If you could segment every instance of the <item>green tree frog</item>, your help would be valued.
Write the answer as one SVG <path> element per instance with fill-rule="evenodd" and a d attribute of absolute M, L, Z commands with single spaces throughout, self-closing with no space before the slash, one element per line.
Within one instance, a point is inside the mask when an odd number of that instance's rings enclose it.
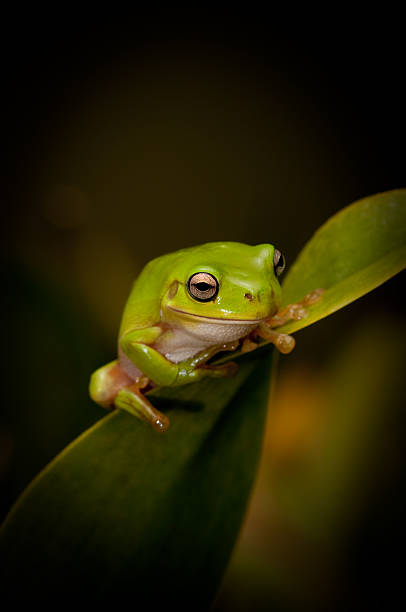
<path fill-rule="evenodd" d="M 305 297 L 300 303 L 289 306 L 280 312 L 281 288 L 278 279 L 284 268 L 284 259 L 281 252 L 268 243 L 254 246 L 233 242 L 215 242 L 180 250 L 157 258 L 148 263 L 135 281 L 123 313 L 118 340 L 118 359 L 93 372 L 90 382 L 90 396 L 97 403 L 105 407 L 114 407 L 125 410 L 148 422 L 158 431 L 165 431 L 169 425 L 169 419 L 154 407 L 144 395 L 145 391 L 154 386 L 177 386 L 197 381 L 205 377 L 220 377 L 233 375 L 238 367 L 232 361 L 218 366 L 206 363 L 218 352 L 236 349 L 241 344 L 242 352 L 257 348 L 256 337 L 262 337 L 271 342 L 283 353 L 289 353 L 294 348 L 294 338 L 272 330 L 290 319 L 298 319 L 306 316 L 305 306 L 318 299 L 317 291 Z"/>

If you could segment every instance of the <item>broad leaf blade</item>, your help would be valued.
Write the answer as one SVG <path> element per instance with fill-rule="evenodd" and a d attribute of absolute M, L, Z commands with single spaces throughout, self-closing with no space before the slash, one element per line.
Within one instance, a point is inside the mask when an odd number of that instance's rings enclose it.
<path fill-rule="evenodd" d="M 207 607 L 215 595 L 239 529 L 254 477 L 260 452 L 266 409 L 272 351 L 259 350 L 239 360 L 240 368 L 235 378 L 226 380 L 208 380 L 173 390 L 161 389 L 151 399 L 171 417 L 171 427 L 166 434 L 160 435 L 130 415 L 117 411 L 107 416 L 63 451 L 30 486 L 11 512 L 2 529 L 1 556 L 4 563 L 2 597 L 12 599 L 14 603 L 25 599 L 50 605 L 63 595 L 63 600 L 97 603 L 145 602 L 197 609 Z"/>
<path fill-rule="evenodd" d="M 323 296 L 314 306 L 310 307 L 308 317 L 300 321 L 290 322 L 279 329 L 285 332 L 290 333 L 307 326 L 339 309 L 375 288 L 406 267 L 406 189 L 400 189 L 383 193 L 360 200 L 343 209 L 327 221 L 314 235 L 301 252 L 289 272 L 283 285 L 283 295 L 284 305 L 298 302 L 309 292 L 319 288 L 325 289 Z"/>
<path fill-rule="evenodd" d="M 3 317 L 3 334 L 6 356 L 2 365 L 2 375 L 4 382 L 0 412 L 0 523 L 4 518 L 12 504 L 36 474 L 72 440 L 101 418 L 100 408 L 89 399 L 87 392 L 89 373 L 109 357 L 108 343 L 79 300 L 46 280 L 34 270 L 13 259 L 3 261 L 2 297 Z"/>

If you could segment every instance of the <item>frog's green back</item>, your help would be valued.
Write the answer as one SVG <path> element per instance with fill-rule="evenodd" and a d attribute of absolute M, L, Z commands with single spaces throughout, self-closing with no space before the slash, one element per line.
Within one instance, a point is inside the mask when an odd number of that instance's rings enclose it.
<path fill-rule="evenodd" d="M 171 269 L 182 256 L 187 249 L 161 256 L 150 261 L 143 269 L 135 281 L 125 307 L 120 326 L 119 337 L 133 329 L 139 329 L 149 327 L 159 322 L 160 318 L 160 306 L 163 294 L 166 289 L 166 281 Z"/>

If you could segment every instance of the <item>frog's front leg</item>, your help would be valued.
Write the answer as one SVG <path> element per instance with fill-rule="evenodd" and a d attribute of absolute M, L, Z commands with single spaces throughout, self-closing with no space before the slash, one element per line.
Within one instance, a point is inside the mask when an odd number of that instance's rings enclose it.
<path fill-rule="evenodd" d="M 296 303 L 287 305 L 285 308 L 278 312 L 265 322 L 269 328 L 276 328 L 281 326 L 291 320 L 300 320 L 307 317 L 307 307 L 317 302 L 321 297 L 325 289 L 317 289 L 305 295 L 303 299 Z"/>
<path fill-rule="evenodd" d="M 218 352 L 237 348 L 238 342 L 226 344 L 210 348 L 185 361 L 176 364 L 168 360 L 148 342 L 153 343 L 162 334 L 162 329 L 157 326 L 141 330 L 134 330 L 125 335 L 120 341 L 120 347 L 133 364 L 150 380 L 157 386 L 177 386 L 197 381 L 207 376 L 214 377 L 222 377 L 234 374 L 237 366 L 231 362 L 220 366 L 206 366 L 206 362 Z M 118 408 L 126 410 L 148 422 L 157 430 L 164 431 L 169 425 L 169 419 L 154 408 L 141 392 L 141 387 L 135 383 L 119 391 L 115 399 L 114 403 Z"/>
<path fill-rule="evenodd" d="M 287 334 L 277 332 L 268 327 L 265 323 L 261 323 L 252 333 L 243 340 L 241 351 L 244 353 L 257 349 L 259 345 L 254 339 L 260 337 L 275 345 L 275 346 L 280 352 L 285 354 L 291 352 L 295 345 L 295 341 L 293 337 Z"/>
<path fill-rule="evenodd" d="M 243 340 L 242 348 L 242 352 L 248 352 L 257 348 L 258 344 L 254 341 L 256 337 L 260 337 L 275 345 L 280 352 L 286 354 L 291 352 L 295 346 L 295 341 L 293 337 L 289 335 L 274 330 L 291 320 L 301 320 L 307 316 L 307 307 L 317 302 L 320 298 L 324 290 L 319 288 L 307 294 L 302 300 L 297 303 L 288 305 L 265 322 L 260 324 L 248 337 Z"/>
<path fill-rule="evenodd" d="M 228 364 L 223 366 L 205 366 L 207 361 L 220 351 L 233 350 L 238 347 L 238 341 L 211 347 L 182 362 L 174 363 L 169 360 L 152 346 L 147 343 L 148 341 L 152 344 L 162 332 L 158 327 L 142 330 L 134 330 L 123 337 L 120 342 L 121 348 L 134 365 L 158 386 L 177 386 L 197 381 L 206 376 L 216 377 L 229 375 L 235 371 L 235 365 Z"/>
<path fill-rule="evenodd" d="M 199 380 L 204 377 L 220 378 L 233 376 L 237 371 L 239 366 L 234 362 L 229 362 L 218 366 L 212 365 L 206 365 L 208 360 L 220 352 L 227 351 L 232 351 L 237 349 L 239 345 L 239 339 L 231 342 L 211 347 L 199 353 L 187 360 L 178 364 L 179 371 L 176 384 L 185 384 L 185 383 Z"/>

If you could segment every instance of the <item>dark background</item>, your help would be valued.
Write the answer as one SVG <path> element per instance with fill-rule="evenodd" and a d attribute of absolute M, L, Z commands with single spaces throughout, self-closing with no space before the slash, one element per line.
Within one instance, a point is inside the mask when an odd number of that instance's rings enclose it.
<path fill-rule="evenodd" d="M 88 373 L 114 356 L 115 338 L 122 307 L 133 278 L 153 256 L 211 240 L 275 243 L 286 256 L 288 267 L 313 232 L 337 210 L 359 198 L 405 185 L 404 44 L 396 14 L 377 23 L 356 25 L 350 15 L 319 17 L 323 25 L 310 30 L 305 24 L 296 30 L 275 18 L 223 23 L 204 28 L 200 20 L 171 27 L 164 20 L 112 16 L 107 22 L 86 24 L 80 15 L 70 24 L 66 16 L 25 17 L 4 25 L 2 60 L 2 227 L 6 342 L 1 465 L 4 483 L 3 516 L 16 495 L 48 460 L 85 427 L 104 415 L 87 400 Z M 381 599 L 386 605 L 395 598 L 401 573 L 394 556 L 405 530 L 401 518 L 404 460 L 401 450 L 405 438 L 398 391 L 390 410 L 383 399 L 376 411 L 390 415 L 384 423 L 391 433 L 383 446 L 378 440 L 382 421 L 375 421 L 364 467 L 348 467 L 348 473 L 358 470 L 357 486 L 366 491 L 353 505 L 351 526 L 345 529 L 344 546 L 336 546 L 339 521 L 317 541 L 305 525 L 292 522 L 281 530 L 279 552 L 290 547 L 293 552 L 275 571 L 272 562 L 273 539 L 261 564 L 263 579 L 259 587 L 249 570 L 233 582 L 232 570 L 218 607 L 225 610 L 254 601 L 258 608 L 272 604 L 283 609 L 303 609 L 305 604 L 346 607 Z M 302 384 L 295 400 L 312 395 L 328 378 L 323 364 L 333 362 L 336 349 L 348 355 L 362 322 L 359 343 L 366 344 L 379 325 L 384 345 L 404 333 L 403 273 L 338 314 L 300 333 L 294 355 L 281 361 L 281 390 Z M 400 348 L 384 352 L 396 372 L 404 356 Z M 306 585 L 301 578 L 305 566 L 315 559 L 316 577 Z M 271 489 L 283 471 L 271 472 L 266 486 Z M 286 410 L 284 395 L 277 396 L 276 412 Z M 261 533 L 276 532 L 270 516 Z M 325 575 L 321 569 L 327 556 L 334 567 Z M 379 463 L 376 479 L 371 486 L 370 470 Z M 243 560 L 256 547 L 238 553 Z M 311 433 L 314 414 L 304 430 Z M 268 459 L 275 466 L 279 455 Z M 304 503 L 299 491 L 296 504 Z"/>

